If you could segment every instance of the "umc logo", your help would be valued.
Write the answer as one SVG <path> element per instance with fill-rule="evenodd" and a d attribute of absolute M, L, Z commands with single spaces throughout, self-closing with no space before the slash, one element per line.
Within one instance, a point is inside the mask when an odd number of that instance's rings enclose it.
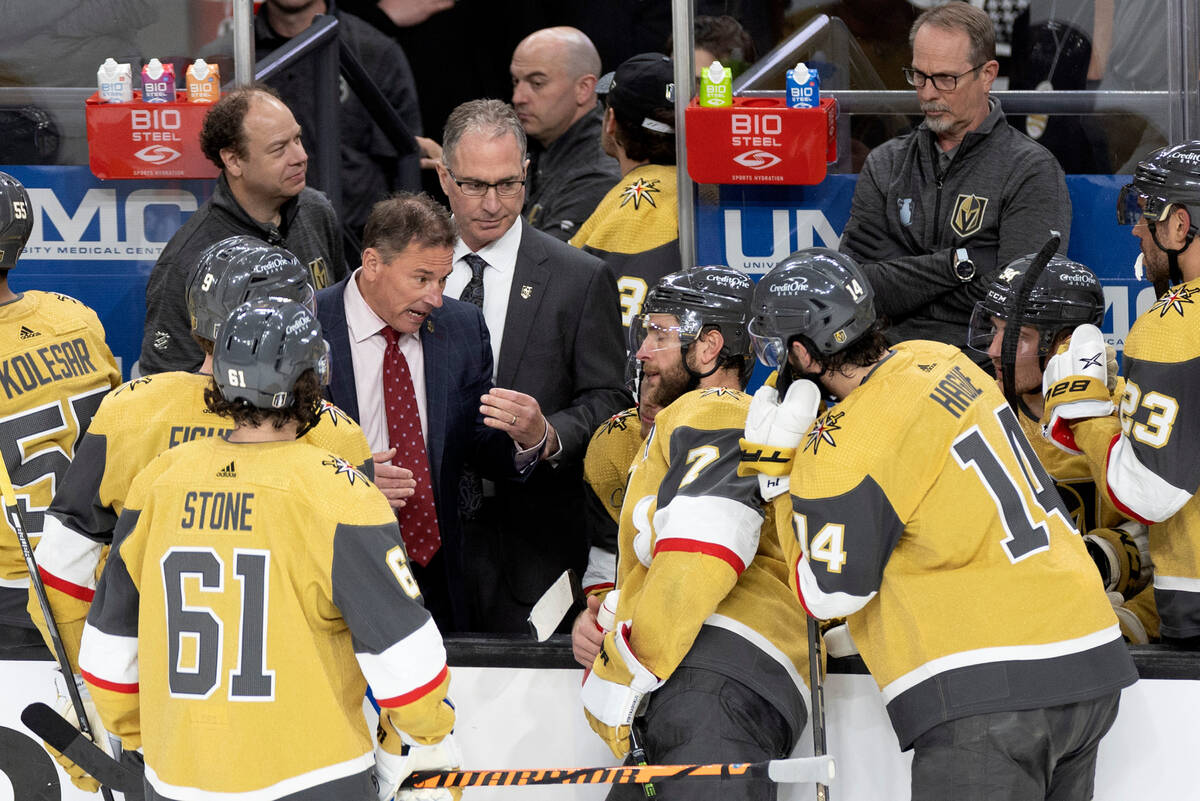
<path fill-rule="evenodd" d="M 73 208 L 68 209 L 53 188 L 28 187 L 35 210 L 31 235 L 25 251 L 27 257 L 58 260 L 154 260 L 172 233 L 198 205 L 196 194 L 182 189 L 137 189 L 120 199 L 116 189 L 90 187 Z"/>
<path fill-rule="evenodd" d="M 763 225 L 764 213 L 757 210 L 748 215 L 744 209 L 723 209 L 725 255 L 723 263 L 750 274 L 764 274 L 784 258 L 796 250 L 816 246 L 821 246 L 836 249 L 841 237 L 820 209 L 770 209 L 769 225 Z M 745 238 L 746 233 L 756 244 L 761 243 L 770 248 L 750 246 L 751 253 L 746 253 Z"/>

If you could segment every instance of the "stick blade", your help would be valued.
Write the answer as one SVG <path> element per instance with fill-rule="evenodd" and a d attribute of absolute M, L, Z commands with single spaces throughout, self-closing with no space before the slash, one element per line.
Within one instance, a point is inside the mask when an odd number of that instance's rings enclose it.
<path fill-rule="evenodd" d="M 774 783 L 818 783 L 827 785 L 832 782 L 836 774 L 835 760 L 832 756 L 824 755 L 823 756 L 773 760 L 768 763 L 768 776 Z"/>
<path fill-rule="evenodd" d="M 122 765 L 84 735 L 54 710 L 44 703 L 37 702 L 27 706 L 21 714 L 22 722 L 49 745 L 64 755 L 102 784 L 112 789 L 122 792 L 139 789 L 142 785 L 142 777 Z"/>

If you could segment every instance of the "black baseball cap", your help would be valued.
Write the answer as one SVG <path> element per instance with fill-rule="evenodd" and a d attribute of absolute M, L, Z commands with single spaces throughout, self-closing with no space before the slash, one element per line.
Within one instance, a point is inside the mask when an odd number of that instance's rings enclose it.
<path fill-rule="evenodd" d="M 674 133 L 674 128 L 671 124 L 660 121 L 656 112 L 673 113 L 675 92 L 673 63 L 669 57 L 658 53 L 644 53 L 632 57 L 624 62 L 613 72 L 607 73 L 598 80 L 595 91 L 599 95 L 607 95 L 606 104 L 623 120 L 654 132 L 667 134 Z"/>

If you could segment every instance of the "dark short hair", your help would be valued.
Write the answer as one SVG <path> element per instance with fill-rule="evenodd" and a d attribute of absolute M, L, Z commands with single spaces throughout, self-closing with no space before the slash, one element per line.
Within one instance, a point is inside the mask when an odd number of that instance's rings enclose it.
<path fill-rule="evenodd" d="M 793 335 L 788 342 L 789 351 L 792 342 L 798 341 L 805 346 L 811 356 L 818 364 L 823 372 L 828 371 L 836 372 L 848 367 L 867 367 L 878 361 L 888 351 L 888 344 L 884 332 L 887 323 L 882 319 L 877 319 L 873 325 L 859 336 L 856 340 L 834 354 L 822 355 L 813 342 L 802 335 Z"/>
<path fill-rule="evenodd" d="M 323 395 L 322 387 L 315 371 L 310 368 L 300 375 L 293 388 L 293 399 L 290 405 L 278 409 L 257 407 L 244 400 L 229 401 L 224 398 L 214 378 L 204 392 L 205 406 L 215 414 L 232 419 L 236 426 L 258 426 L 270 421 L 276 429 L 280 429 L 289 422 L 296 422 L 301 435 L 315 426 L 318 422 Z"/>
<path fill-rule="evenodd" d="M 221 170 L 225 167 L 221 154 L 221 150 L 230 149 L 242 159 L 247 156 L 244 120 L 251 102 L 256 95 L 264 94 L 283 102 L 277 91 L 265 84 L 253 83 L 232 90 L 219 99 L 205 115 L 200 135 L 201 148 L 205 156 Z"/>
<path fill-rule="evenodd" d="M 375 204 L 369 215 L 364 229 L 363 248 L 376 248 L 387 261 L 413 243 L 429 247 L 454 247 L 457 239 L 457 229 L 448 211 L 427 194 L 423 193 L 398 193 Z"/>
<path fill-rule="evenodd" d="M 749 64 L 757 61 L 757 53 L 753 39 L 740 23 L 734 18 L 728 15 L 712 16 L 700 15 L 695 17 L 694 26 L 694 47 L 706 50 L 725 65 L 729 65 L 732 60 Z"/>
<path fill-rule="evenodd" d="M 969 38 L 969 49 L 968 58 L 973 66 L 995 59 L 995 33 L 993 23 L 986 11 L 964 2 L 950 2 L 950 3 L 925 10 L 914 22 L 909 35 L 910 49 L 913 45 L 918 30 L 926 24 L 952 31 L 964 32 Z"/>
<path fill-rule="evenodd" d="M 672 166 L 677 164 L 675 133 L 661 133 L 648 130 L 637 121 L 626 120 L 614 110 L 614 120 L 616 124 L 615 138 L 625 152 L 627 158 L 635 162 L 648 162 L 654 164 Z M 674 113 L 663 110 L 651 112 L 653 120 L 674 126 Z"/>

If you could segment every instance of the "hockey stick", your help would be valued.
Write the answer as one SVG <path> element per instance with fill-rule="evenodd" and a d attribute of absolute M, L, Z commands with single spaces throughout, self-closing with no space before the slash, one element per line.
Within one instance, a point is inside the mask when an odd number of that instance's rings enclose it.
<path fill-rule="evenodd" d="M 48 599 L 25 527 L 23 515 L 6 466 L 0 458 L 0 492 L 7 517 L 15 532 L 29 573 L 29 579 L 37 597 L 68 693 L 79 722 L 79 729 L 83 734 L 94 738 L 85 708 L 55 620 Z M 101 789 L 105 801 L 113 801 L 112 794 L 105 785 Z"/>
<path fill-rule="evenodd" d="M 756 779 L 779 783 L 832 781 L 836 772 L 833 757 L 817 757 L 774 760 L 754 763 L 728 763 L 680 765 L 637 765 L 566 769 L 511 769 L 459 771 L 414 772 L 401 786 L 424 789 L 448 787 L 511 786 L 569 784 L 644 784 L 670 779 L 700 778 L 717 779 Z"/>
<path fill-rule="evenodd" d="M 814 759 L 827 758 L 827 752 L 823 685 L 822 638 L 817 620 L 811 616 L 807 616 L 807 627 L 809 654 L 811 713 L 813 726 L 813 747 Z M 818 801 L 829 801 L 828 783 L 816 781 L 816 796 Z"/>
<path fill-rule="evenodd" d="M 55 710 L 43 703 L 38 702 L 26 706 L 21 715 L 21 720 L 28 728 L 98 781 L 104 790 L 111 788 L 123 793 L 140 790 L 142 786 L 142 776 L 117 760 L 103 750 Z"/>
<path fill-rule="evenodd" d="M 1057 251 L 1061 240 L 1058 231 L 1052 231 L 1050 237 L 1032 261 L 1025 275 L 1011 318 L 1008 322 L 1002 339 L 1001 360 L 1001 367 L 1003 371 L 1003 393 L 1010 406 L 1036 420 L 1039 416 L 1032 413 L 1015 389 L 1016 355 L 1022 329 L 1025 323 L 1029 298 L 1045 267 Z"/>
<path fill-rule="evenodd" d="M 624 766 L 560 769 L 510 769 L 463 771 L 434 771 L 413 773 L 404 782 L 403 787 L 421 789 L 446 787 L 523 786 L 565 784 L 639 784 L 666 779 L 697 778 L 724 779 L 739 778 L 767 780 L 776 783 L 792 783 L 833 780 L 836 771 L 833 757 L 822 757 L 785 759 L 754 763 L 729 763 L 657 766 Z M 102 750 L 49 706 L 41 702 L 28 705 L 22 714 L 22 720 L 28 728 L 106 786 L 123 792 L 141 785 L 141 776 Z"/>

